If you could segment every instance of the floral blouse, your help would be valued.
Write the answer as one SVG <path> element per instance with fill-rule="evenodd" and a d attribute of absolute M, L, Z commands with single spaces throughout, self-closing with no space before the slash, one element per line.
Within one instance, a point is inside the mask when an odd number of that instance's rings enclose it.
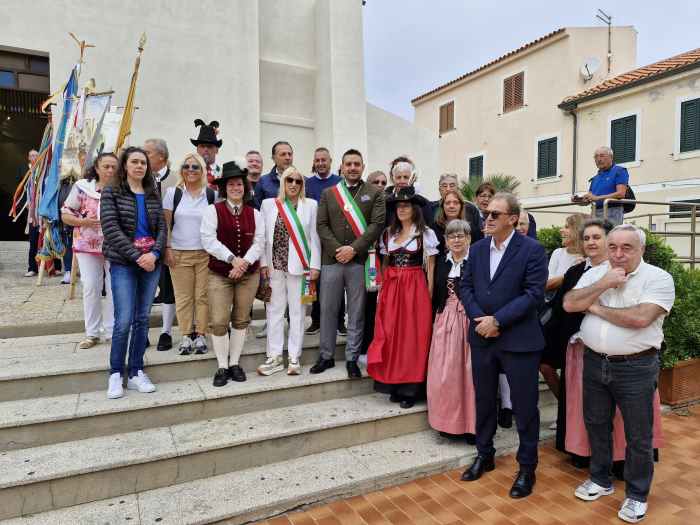
<path fill-rule="evenodd" d="M 100 190 L 97 189 L 95 180 L 89 181 L 81 179 L 74 184 L 60 212 L 71 214 L 78 218 L 100 219 Z M 73 227 L 73 250 L 76 252 L 102 255 L 103 234 L 100 226 L 94 227 Z"/>

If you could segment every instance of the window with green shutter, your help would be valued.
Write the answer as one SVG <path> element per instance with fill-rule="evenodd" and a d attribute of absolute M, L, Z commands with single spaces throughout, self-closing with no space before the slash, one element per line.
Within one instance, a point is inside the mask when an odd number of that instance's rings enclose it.
<path fill-rule="evenodd" d="M 484 160 L 483 155 L 469 158 L 469 183 L 475 182 L 480 183 L 483 179 L 483 172 Z"/>
<path fill-rule="evenodd" d="M 538 141 L 537 175 L 537 178 L 540 179 L 557 176 L 557 137 L 550 138 Z"/>
<path fill-rule="evenodd" d="M 637 160 L 636 143 L 636 133 L 637 115 L 631 115 L 611 121 L 611 147 L 614 153 L 614 163 L 619 164 Z"/>
<path fill-rule="evenodd" d="M 686 101 L 681 104 L 680 149 L 681 153 L 700 149 L 700 98 Z"/>

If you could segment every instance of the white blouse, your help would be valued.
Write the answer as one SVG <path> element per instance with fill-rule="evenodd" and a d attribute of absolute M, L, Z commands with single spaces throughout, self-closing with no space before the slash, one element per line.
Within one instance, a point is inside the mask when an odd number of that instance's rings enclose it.
<path fill-rule="evenodd" d="M 214 203 L 207 207 L 202 216 L 201 227 L 200 231 L 203 248 L 211 255 L 222 261 L 226 262 L 233 253 L 222 243 L 217 238 L 218 218 Z M 259 260 L 261 268 L 267 266 L 265 251 L 265 228 L 263 218 L 260 212 L 254 208 L 255 231 L 253 243 L 249 249 L 243 257 L 249 264 L 253 264 Z"/>
<path fill-rule="evenodd" d="M 415 227 L 412 227 L 411 234 L 407 240 L 400 244 L 396 242 L 397 235 L 389 237 L 388 246 L 388 250 L 384 243 L 384 234 L 380 238 L 380 253 L 387 256 L 389 251 L 393 251 L 402 247 L 410 251 L 415 251 L 418 249 L 417 236 L 415 231 Z M 423 234 L 423 248 L 425 256 L 433 256 L 438 254 L 438 249 L 439 242 L 433 230 L 426 227 L 426 228 Z"/>
<path fill-rule="evenodd" d="M 569 268 L 575 264 L 582 256 L 578 254 L 572 254 L 567 251 L 566 248 L 561 247 L 554 250 L 550 258 L 548 269 L 548 278 L 559 277 L 564 275 Z"/>
<path fill-rule="evenodd" d="M 202 218 L 204 212 L 209 205 L 207 199 L 206 192 L 206 188 L 203 188 L 198 196 L 194 197 L 184 187 L 182 190 L 182 196 L 174 215 L 174 223 L 171 235 L 171 248 L 178 250 L 203 250 L 200 231 Z M 163 201 L 163 208 L 172 212 L 174 204 L 175 187 L 169 187 L 166 191 Z"/>

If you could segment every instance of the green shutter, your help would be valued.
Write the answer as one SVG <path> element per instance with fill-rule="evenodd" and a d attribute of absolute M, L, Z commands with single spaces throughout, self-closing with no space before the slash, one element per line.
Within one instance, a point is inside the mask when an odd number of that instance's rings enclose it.
<path fill-rule="evenodd" d="M 681 104 L 681 121 L 680 144 L 680 152 L 686 152 L 700 149 L 700 98 L 686 101 Z"/>
<path fill-rule="evenodd" d="M 538 179 L 557 176 L 557 137 L 546 139 L 538 142 L 537 175 Z"/>
<path fill-rule="evenodd" d="M 637 160 L 636 149 L 636 114 L 611 121 L 611 147 L 614 153 L 614 162 L 618 164 Z"/>
<path fill-rule="evenodd" d="M 483 156 L 477 156 L 469 159 L 469 178 L 470 182 L 478 180 L 480 183 L 483 179 Z"/>

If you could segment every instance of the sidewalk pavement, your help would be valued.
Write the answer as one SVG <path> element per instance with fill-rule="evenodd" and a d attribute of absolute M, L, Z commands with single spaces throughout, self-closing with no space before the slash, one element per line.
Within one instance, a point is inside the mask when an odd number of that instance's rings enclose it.
<path fill-rule="evenodd" d="M 461 470 L 455 470 L 364 495 L 267 520 L 258 525 L 452 525 L 475 524 L 512 525 L 623 525 L 616 515 L 624 497 L 624 483 L 615 481 L 615 494 L 590 503 L 578 500 L 573 494 L 575 487 L 587 477 L 587 471 L 574 469 L 563 454 L 555 450 L 551 442 L 542 447 L 535 491 L 531 496 L 521 500 L 513 500 L 508 495 L 517 466 L 513 455 L 497 458 L 497 469 L 476 482 L 468 483 L 460 481 Z M 663 415 L 663 428 L 666 445 L 660 452 L 660 462 L 656 464 L 647 518 L 641 522 L 650 525 L 687 525 L 700 522 L 700 405 L 685 411 Z"/>

